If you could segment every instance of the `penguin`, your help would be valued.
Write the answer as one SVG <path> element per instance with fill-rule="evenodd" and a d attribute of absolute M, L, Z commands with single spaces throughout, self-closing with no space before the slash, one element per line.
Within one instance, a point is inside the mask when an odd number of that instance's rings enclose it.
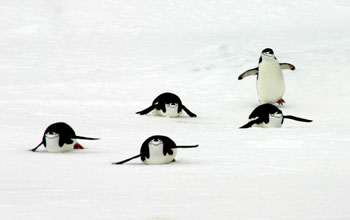
<path fill-rule="evenodd" d="M 44 146 L 48 152 L 54 152 L 52 153 L 61 152 L 65 152 L 70 151 L 74 149 L 84 149 L 77 141 L 76 139 L 94 140 L 98 140 L 100 138 L 91 138 L 87 137 L 77 136 L 72 128 L 67 124 L 63 122 L 59 122 L 49 125 L 44 133 L 42 140 L 42 142 L 36 147 L 30 150 L 34 152 L 42 145 L 44 145 Z"/>
<path fill-rule="evenodd" d="M 177 146 L 173 140 L 172 140 L 168 137 L 161 135 L 154 135 L 145 140 L 142 145 L 140 150 L 140 154 L 125 160 L 119 162 L 113 163 L 111 164 L 115 164 L 117 165 L 122 164 L 131 160 L 137 158 L 141 157 L 141 161 L 145 164 L 151 165 L 152 164 L 167 164 L 175 161 L 175 157 L 177 153 L 177 148 L 195 148 L 199 146 L 200 145 L 182 146 Z"/>
<path fill-rule="evenodd" d="M 281 110 L 277 107 L 271 104 L 262 104 L 254 109 L 252 113 L 250 114 L 248 123 L 240 127 L 241 128 L 258 127 L 266 128 L 277 127 L 275 128 L 281 127 L 284 121 L 284 119 L 290 119 L 303 122 L 312 122 L 312 120 L 297 117 L 290 115 L 283 115 Z"/>
<path fill-rule="evenodd" d="M 163 93 L 156 97 L 151 106 L 141 111 L 135 113 L 137 114 L 144 115 L 154 110 L 154 114 L 159 116 L 170 117 L 177 117 L 181 114 L 183 109 L 190 117 L 197 117 L 197 115 L 193 113 L 183 105 L 179 97 L 176 95 L 172 93 L 166 92 L 167 93 Z"/>
<path fill-rule="evenodd" d="M 285 91 L 285 87 L 284 78 L 282 72 L 282 70 L 286 69 L 295 70 L 295 66 L 291 64 L 287 63 L 279 63 L 274 55 L 274 51 L 270 48 L 265 48 L 261 53 L 259 61 L 258 67 L 246 71 L 239 76 L 238 79 L 239 80 L 252 75 L 257 75 L 257 80 L 256 84 L 258 97 L 261 104 L 265 104 L 267 103 L 272 104 L 277 103 L 282 106 L 284 102 L 283 96 Z"/>

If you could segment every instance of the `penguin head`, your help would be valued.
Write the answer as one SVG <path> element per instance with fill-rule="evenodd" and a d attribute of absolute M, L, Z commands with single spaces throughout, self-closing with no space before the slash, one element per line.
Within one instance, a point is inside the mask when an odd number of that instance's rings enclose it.
<path fill-rule="evenodd" d="M 52 139 L 59 138 L 59 134 L 53 131 L 48 131 L 50 132 L 45 133 L 45 138 Z"/>
<path fill-rule="evenodd" d="M 270 116 L 274 118 L 282 118 L 283 116 L 281 111 L 278 111 L 274 113 L 270 113 Z"/>
<path fill-rule="evenodd" d="M 172 103 L 165 103 L 166 107 L 168 108 L 172 108 L 173 109 L 178 108 L 179 104 L 175 102 L 170 102 Z"/>
<path fill-rule="evenodd" d="M 274 51 L 270 48 L 265 48 L 261 53 L 261 58 L 265 60 L 267 60 L 276 59 L 274 55 Z"/>
<path fill-rule="evenodd" d="M 154 147 L 158 147 L 163 148 L 164 143 L 163 142 L 160 138 L 155 137 L 155 138 L 150 140 L 149 143 L 150 148 L 151 146 Z"/>

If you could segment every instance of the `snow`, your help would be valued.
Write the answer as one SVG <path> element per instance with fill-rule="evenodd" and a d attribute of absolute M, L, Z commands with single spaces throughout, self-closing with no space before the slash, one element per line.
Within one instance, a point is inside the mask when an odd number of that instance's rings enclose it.
<path fill-rule="evenodd" d="M 205 219 L 234 220 L 341 220 L 350 219 L 349 201 L 350 166 L 349 131 L 350 83 L 347 79 L 350 59 L 350 2 L 343 0 L 301 1 L 253 0 L 219 1 L 179 0 L 147 1 L 96 0 L 72 1 L 13 0 L 2 2 L 0 8 L 0 75 L 0 122 L 1 143 L 0 150 L 0 218 L 8 220 L 86 219 L 167 220 L 201 220 Z M 238 81 L 237 77 L 245 70 L 256 67 L 261 50 L 271 46 L 280 62 L 289 62 L 296 66 L 296 71 L 285 70 L 286 92 L 284 97 L 286 104 L 281 108 L 283 113 L 313 119 L 312 124 L 286 120 L 282 128 L 268 129 L 254 128 L 242 130 L 237 128 L 247 122 L 249 114 L 258 104 L 254 76 Z M 155 134 L 166 135 L 180 145 L 200 144 L 198 149 L 178 149 L 176 163 L 165 165 L 143 165 L 138 159 L 117 167 L 110 164 L 137 154 L 144 140 Z M 87 149 L 61 154 L 47 153 L 42 147 L 35 153 L 28 150 L 39 144 L 46 126 L 59 121 L 65 121 L 73 127 L 78 135 L 102 138 L 98 141 L 79 141 Z M 183 102 L 199 118 L 189 118 L 185 114 L 179 118 L 167 118 L 152 116 L 141 116 L 134 113 L 149 106 L 155 97 L 164 92 L 172 92 L 180 96 Z"/>

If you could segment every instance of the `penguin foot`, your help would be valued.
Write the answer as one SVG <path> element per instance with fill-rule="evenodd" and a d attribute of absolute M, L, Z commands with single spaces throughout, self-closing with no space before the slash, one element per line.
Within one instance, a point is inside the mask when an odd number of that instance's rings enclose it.
<path fill-rule="evenodd" d="M 84 149 L 84 147 L 78 143 L 77 143 L 74 145 L 74 149 L 79 149 L 77 150 Z"/>
<path fill-rule="evenodd" d="M 285 103 L 284 99 L 281 98 L 277 103 L 280 105 L 284 105 L 282 104 Z"/>

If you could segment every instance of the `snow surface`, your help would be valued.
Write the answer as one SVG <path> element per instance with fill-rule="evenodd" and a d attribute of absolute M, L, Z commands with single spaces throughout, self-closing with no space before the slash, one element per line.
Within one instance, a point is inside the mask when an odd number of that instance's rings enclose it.
<path fill-rule="evenodd" d="M 311 0 L 307 1 L 249 0 L 158 0 L 123 1 L 119 0 L 26 0 L 2 0 L 0 6 L 0 103 L 1 107 L 0 122 L 0 216 L 1 220 L 109 219 L 144 220 L 311 220 L 350 220 L 350 158 L 349 115 L 350 83 L 348 79 L 350 58 L 350 4 L 348 0 Z M 273 48 L 279 61 L 296 65 L 296 71 L 284 71 L 286 86 L 284 113 L 312 119 L 314 123 L 303 123 L 287 120 L 281 129 L 266 129 L 256 128 L 241 130 L 237 128 L 246 123 L 251 112 L 258 104 L 254 76 L 238 81 L 237 77 L 245 70 L 256 67 L 261 50 L 267 47 Z M 144 166 L 138 159 L 117 167 L 110 163 L 136 155 L 145 139 L 156 134 L 170 136 L 178 145 L 199 144 L 197 149 L 179 149 L 176 164 Z M 73 127 L 78 135 L 100 137 L 99 141 L 79 141 L 87 149 L 61 154 L 47 153 L 42 147 L 35 153 L 27 151 L 39 144 L 46 126 L 59 121 L 65 121 Z M 134 113 L 148 107 L 156 96 L 167 91 L 176 93 L 190 110 L 197 114 L 199 118 L 167 118 L 138 115 Z"/>

